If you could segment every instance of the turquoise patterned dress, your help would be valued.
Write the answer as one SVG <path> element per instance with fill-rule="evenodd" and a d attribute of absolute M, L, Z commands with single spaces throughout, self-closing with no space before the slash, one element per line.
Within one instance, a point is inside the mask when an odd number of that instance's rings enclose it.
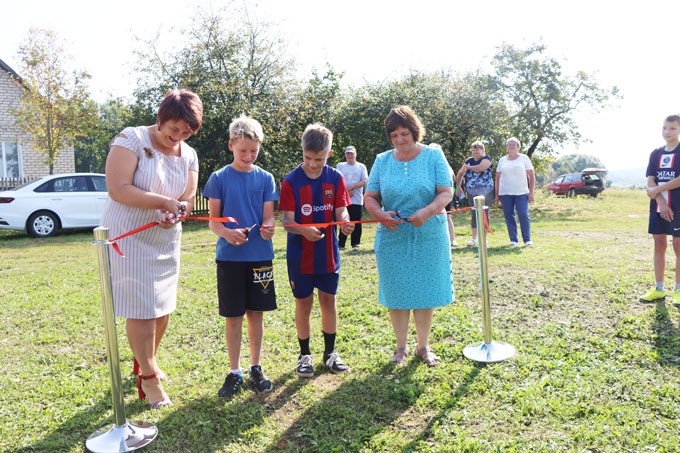
<path fill-rule="evenodd" d="M 446 215 L 440 214 L 431 217 L 425 224 L 418 228 L 406 222 L 399 225 L 396 231 L 390 231 L 378 224 L 374 246 L 379 276 L 379 302 L 389 309 L 427 309 L 450 304 L 454 299 L 451 257 Z M 394 149 L 378 155 L 371 170 L 366 190 L 380 193 L 384 211 L 399 211 L 401 217 L 406 218 L 416 211 L 431 203 L 436 195 L 436 186 L 452 186 L 452 178 L 443 151 L 426 146 L 414 160 L 406 162 L 397 161 L 394 157 Z"/>

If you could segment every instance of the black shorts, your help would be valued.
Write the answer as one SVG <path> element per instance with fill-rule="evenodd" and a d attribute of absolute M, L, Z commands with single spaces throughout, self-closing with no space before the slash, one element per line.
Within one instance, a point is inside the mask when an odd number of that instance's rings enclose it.
<path fill-rule="evenodd" d="M 670 235 L 674 237 L 680 237 L 680 211 L 674 211 L 674 217 L 673 221 L 669 222 L 662 219 L 659 213 L 654 210 L 652 210 L 649 215 L 648 232 L 650 234 Z"/>
<path fill-rule="evenodd" d="M 272 261 L 248 262 L 227 262 L 217 260 L 217 285 L 219 305 L 219 315 L 225 317 L 239 317 L 244 316 L 246 311 L 256 311 L 260 312 L 269 311 L 277 309 Z"/>

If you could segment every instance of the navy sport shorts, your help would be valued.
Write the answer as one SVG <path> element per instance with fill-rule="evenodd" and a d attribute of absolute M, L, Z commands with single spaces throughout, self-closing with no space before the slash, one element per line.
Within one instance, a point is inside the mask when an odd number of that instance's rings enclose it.
<path fill-rule="evenodd" d="M 672 222 L 665 221 L 657 211 L 651 211 L 649 217 L 648 233 L 655 235 L 670 235 L 674 237 L 680 237 L 680 211 L 674 211 L 674 218 Z"/>

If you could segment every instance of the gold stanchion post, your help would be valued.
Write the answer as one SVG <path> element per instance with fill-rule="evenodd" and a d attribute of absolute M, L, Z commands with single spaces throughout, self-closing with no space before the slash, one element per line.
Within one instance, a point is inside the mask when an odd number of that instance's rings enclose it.
<path fill-rule="evenodd" d="M 113 408 L 115 424 L 101 428 L 90 435 L 86 442 L 86 448 L 93 453 L 112 453 L 133 451 L 148 445 L 156 438 L 158 431 L 154 425 L 139 421 L 128 422 L 125 416 L 117 337 L 116 331 L 110 271 L 108 228 L 98 227 L 93 230 L 95 239 L 94 243 L 98 248 L 98 258 L 102 296 L 102 305 L 104 321 L 105 337 L 111 383 Z"/>
<path fill-rule="evenodd" d="M 493 337 L 491 325 L 490 302 L 488 279 L 485 211 L 489 208 L 484 205 L 485 200 L 485 196 L 475 196 L 474 201 L 478 236 L 477 241 L 479 253 L 480 273 L 480 282 L 482 297 L 482 308 L 484 337 L 484 341 L 469 345 L 463 349 L 463 353 L 465 357 L 473 361 L 489 363 L 503 361 L 512 357 L 515 355 L 515 348 L 511 345 L 506 343 L 493 341 Z"/>

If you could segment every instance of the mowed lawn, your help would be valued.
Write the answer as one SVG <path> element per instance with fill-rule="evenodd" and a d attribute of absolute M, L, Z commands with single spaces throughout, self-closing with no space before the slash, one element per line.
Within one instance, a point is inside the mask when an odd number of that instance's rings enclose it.
<path fill-rule="evenodd" d="M 406 451 L 495 452 L 517 451 L 668 452 L 680 450 L 680 313 L 671 303 L 640 304 L 637 297 L 653 282 L 651 238 L 646 234 L 648 202 L 643 191 L 608 189 L 597 198 L 566 199 L 540 194 L 531 209 L 534 247 L 510 249 L 501 211 L 492 208 L 488 260 L 493 339 L 512 344 L 518 350 L 514 359 L 484 366 L 462 356 L 463 347 L 484 340 L 477 248 L 460 247 L 453 250 L 456 303 L 436 310 L 431 345 L 444 363 L 431 369 L 412 357 L 407 366 L 396 370 L 388 363 L 395 343 L 386 310 L 377 303 L 377 273 L 372 247 L 375 225 L 366 226 L 362 249 L 344 251 L 338 302 L 339 324 L 337 350 L 353 370 L 350 375 L 331 375 L 319 364 L 323 347 L 318 306 L 313 313 L 312 347 L 318 371 L 314 379 L 300 381 L 294 373 L 298 352 L 294 323 L 294 303 L 285 274 L 285 233 L 279 228 L 275 237 L 275 273 L 279 310 L 267 315 L 262 364 L 276 389 L 263 397 L 248 389 L 227 403 L 216 396 L 228 368 L 223 321 L 217 314 L 213 236 L 204 222 L 188 223 L 184 232 L 178 304 L 158 358 L 170 380 L 165 386 L 175 405 L 155 411 L 136 399 L 135 380 L 130 373 L 132 359 L 121 322 L 117 324 L 127 419 L 155 423 L 160 434 L 145 452 L 337 451 Z M 90 433 L 113 422 L 96 253 L 91 232 L 84 231 L 38 240 L 13 232 L 0 232 L 0 451 L 81 452 Z M 470 240 L 469 213 L 457 213 L 455 219 L 459 244 Z M 669 247 L 666 285 L 671 286 L 675 262 Z M 244 337 L 242 366 L 248 366 L 248 343 Z M 415 335 L 411 331 L 410 347 L 415 350 Z"/>

